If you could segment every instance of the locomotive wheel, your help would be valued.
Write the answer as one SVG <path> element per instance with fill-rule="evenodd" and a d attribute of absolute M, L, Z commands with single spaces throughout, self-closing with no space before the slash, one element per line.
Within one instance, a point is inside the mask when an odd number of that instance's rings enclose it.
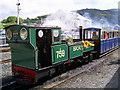
<path fill-rule="evenodd" d="M 56 73 L 60 74 L 63 73 L 63 65 L 62 64 L 56 67 Z"/>
<path fill-rule="evenodd" d="M 67 71 L 67 65 L 66 64 L 62 64 L 61 69 L 62 74 L 63 73 Z"/>
<path fill-rule="evenodd" d="M 93 59 L 93 54 L 91 52 L 89 55 L 89 61 L 90 63 Z"/>
<path fill-rule="evenodd" d="M 53 68 L 49 70 L 49 76 L 52 77 L 53 75 L 54 73 L 55 75 L 55 68 Z"/>
<path fill-rule="evenodd" d="M 85 54 L 83 57 L 84 63 L 88 63 L 89 61 L 89 55 Z"/>

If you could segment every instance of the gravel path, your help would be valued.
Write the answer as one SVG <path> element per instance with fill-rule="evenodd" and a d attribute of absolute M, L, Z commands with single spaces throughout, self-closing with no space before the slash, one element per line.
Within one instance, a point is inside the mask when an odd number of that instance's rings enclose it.
<path fill-rule="evenodd" d="M 110 86 L 109 82 L 110 83 L 113 76 L 117 73 L 119 72 L 117 71 L 119 67 L 118 58 L 120 59 L 120 57 L 118 57 L 118 49 L 116 52 L 109 56 L 110 57 L 106 59 L 108 60 L 104 60 L 107 62 L 101 63 L 103 64 L 96 67 L 91 70 L 89 70 L 69 80 L 55 87 L 56 88 L 106 88 L 104 87 L 109 88 L 116 88 L 118 87 L 118 82 L 118 81 L 117 82 L 116 80 L 117 84 L 116 82 L 117 85 L 114 85 L 111 87 Z M 115 79 L 118 80 L 118 74 L 115 78 Z M 109 87 L 108 85 L 109 83 Z M 114 86 L 116 87 L 113 87 Z"/>

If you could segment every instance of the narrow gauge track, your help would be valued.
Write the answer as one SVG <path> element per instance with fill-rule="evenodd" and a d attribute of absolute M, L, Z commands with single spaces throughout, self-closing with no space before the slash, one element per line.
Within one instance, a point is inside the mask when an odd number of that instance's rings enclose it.
<path fill-rule="evenodd" d="M 0 64 L 8 63 L 11 62 L 11 59 L 6 59 L 8 60 L 4 60 L 0 61 Z"/>
<path fill-rule="evenodd" d="M 8 49 L 4 49 L 0 50 L 0 54 L 2 52 L 10 52 L 11 50 L 9 47 Z"/>
<path fill-rule="evenodd" d="M 0 51 L 1 56 L 4 52 L 5 53 L 11 52 L 11 49 L 8 47 L 2 47 L 0 50 Z M 0 64 L 8 63 L 11 62 L 11 59 L 5 59 L 7 60 L 2 59 L 0 62 Z"/>
<path fill-rule="evenodd" d="M 6 84 L 1 87 L 2 89 L 3 90 L 7 90 L 9 86 L 10 89 L 10 86 L 14 85 L 16 82 L 14 81 L 12 81 Z"/>
<path fill-rule="evenodd" d="M 106 59 L 110 57 L 109 56 L 116 52 L 117 49 L 114 50 L 110 53 L 101 57 L 100 59 L 94 60 L 90 63 L 88 64 L 82 65 L 82 67 L 77 67 L 71 68 L 73 69 L 66 72 L 61 75 L 52 77 L 51 79 L 51 77 L 47 78 L 45 78 L 41 80 L 43 82 L 40 82 L 34 85 L 29 85 L 25 86 L 18 84 L 15 83 L 17 82 L 12 83 L 8 85 L 3 86 L 2 89 L 3 90 L 16 90 L 20 89 L 24 90 L 31 89 L 37 89 L 41 90 L 54 88 L 56 86 L 64 82 L 65 82 L 70 79 L 77 76 L 86 71 L 88 71 L 93 68 L 98 67 L 96 66 L 100 65 L 107 60 L 109 59 Z M 76 70 L 75 69 L 80 71 L 77 72 L 73 71 Z M 73 73 L 70 73 L 71 72 Z"/>
<path fill-rule="evenodd" d="M 20 90 L 18 89 L 24 90 L 23 86 L 14 82 L 11 82 L 11 84 L 7 86 L 2 87 L 2 90 Z"/>

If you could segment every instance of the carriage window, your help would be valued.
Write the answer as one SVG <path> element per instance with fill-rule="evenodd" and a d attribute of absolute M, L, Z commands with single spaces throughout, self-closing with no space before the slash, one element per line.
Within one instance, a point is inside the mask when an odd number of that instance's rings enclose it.
<path fill-rule="evenodd" d="M 117 38 L 118 34 L 116 31 L 116 36 Z"/>
<path fill-rule="evenodd" d="M 119 37 L 119 33 L 117 31 L 117 39 Z"/>
<path fill-rule="evenodd" d="M 116 32 L 114 32 L 114 39 L 116 36 Z"/>
<path fill-rule="evenodd" d="M 111 38 L 111 34 L 112 33 L 108 32 L 108 38 Z"/>
<path fill-rule="evenodd" d="M 113 39 L 113 32 L 110 33 L 112 33 L 111 36 Z"/>
<path fill-rule="evenodd" d="M 109 34 L 108 33 L 104 31 L 103 34 L 103 39 L 108 39 L 109 38 Z"/>
<path fill-rule="evenodd" d="M 108 40 L 109 38 L 109 32 L 107 32 Z"/>
<path fill-rule="evenodd" d="M 104 39 L 104 32 L 102 31 L 101 35 L 101 39 Z"/>
<path fill-rule="evenodd" d="M 115 32 L 115 36 L 117 39 L 117 32 Z"/>
<path fill-rule="evenodd" d="M 114 31 L 113 33 L 113 39 L 114 37 Z"/>
<path fill-rule="evenodd" d="M 109 34 L 106 32 L 104 32 L 104 39 L 108 39 L 109 38 Z"/>
<path fill-rule="evenodd" d="M 105 39 L 105 32 L 103 32 L 103 39 Z"/>
<path fill-rule="evenodd" d="M 112 32 L 109 32 L 109 38 L 112 38 L 113 34 L 112 36 Z"/>
<path fill-rule="evenodd" d="M 113 37 L 112 32 L 110 32 L 111 36 L 111 38 L 113 38 L 112 35 Z"/>
<path fill-rule="evenodd" d="M 114 32 L 114 39 L 116 36 L 116 32 Z"/>

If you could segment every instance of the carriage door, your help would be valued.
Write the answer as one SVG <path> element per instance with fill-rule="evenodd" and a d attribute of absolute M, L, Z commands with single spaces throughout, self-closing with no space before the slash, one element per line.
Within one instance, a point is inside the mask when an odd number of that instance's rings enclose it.
<path fill-rule="evenodd" d="M 45 67 L 50 66 L 52 61 L 51 60 L 51 49 L 50 51 L 51 47 L 50 46 L 52 42 L 51 31 L 50 29 L 37 29 L 36 32 L 36 41 L 38 42 L 36 42 L 38 49 L 38 58 L 39 68 L 41 68 Z"/>

